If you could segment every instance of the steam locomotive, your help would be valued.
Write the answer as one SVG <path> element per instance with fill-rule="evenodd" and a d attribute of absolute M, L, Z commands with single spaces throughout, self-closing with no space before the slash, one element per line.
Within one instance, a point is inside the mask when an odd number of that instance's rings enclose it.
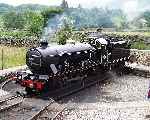
<path fill-rule="evenodd" d="M 23 77 L 20 84 L 26 88 L 26 92 L 30 94 L 33 93 L 40 93 L 44 91 L 49 91 L 53 89 L 59 88 L 78 82 L 80 82 L 86 77 L 90 74 L 97 70 L 101 70 L 101 72 L 107 71 L 114 67 L 120 66 L 124 66 L 125 65 L 125 61 L 129 61 L 130 49 L 129 51 L 130 46 L 128 45 L 127 41 L 123 40 L 124 41 L 114 41 L 107 39 L 107 37 L 100 37 L 96 38 L 89 38 L 90 43 L 83 43 L 69 44 L 63 45 L 49 46 L 47 42 L 41 42 L 41 46 L 36 48 L 32 48 L 27 51 L 26 58 L 26 63 L 30 70 L 31 70 L 32 74 L 28 74 L 27 76 Z"/>

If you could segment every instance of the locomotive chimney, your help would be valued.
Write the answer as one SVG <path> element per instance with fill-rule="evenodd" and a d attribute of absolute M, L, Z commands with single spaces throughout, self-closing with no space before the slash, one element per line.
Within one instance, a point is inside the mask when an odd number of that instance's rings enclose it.
<path fill-rule="evenodd" d="M 46 40 L 42 40 L 40 41 L 40 45 L 42 48 L 46 48 L 48 45 L 48 41 Z"/>

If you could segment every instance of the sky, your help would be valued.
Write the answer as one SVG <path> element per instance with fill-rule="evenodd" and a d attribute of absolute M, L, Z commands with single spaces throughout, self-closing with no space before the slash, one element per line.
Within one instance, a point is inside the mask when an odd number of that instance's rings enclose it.
<path fill-rule="evenodd" d="M 118 8 L 116 7 L 122 8 L 127 10 L 131 9 L 135 10 L 138 7 L 143 4 L 143 5 L 147 6 L 148 4 L 146 3 L 150 3 L 150 0 L 66 0 L 68 3 L 70 7 L 77 7 L 80 3 L 82 6 L 83 7 L 91 8 L 94 7 L 107 7 Z M 0 0 L 0 3 L 5 3 L 10 4 L 14 6 L 16 6 L 22 4 L 26 4 L 30 3 L 34 4 L 51 5 L 60 5 L 62 1 L 63 0 Z"/>
<path fill-rule="evenodd" d="M 107 8 L 105 7 L 112 8 L 121 8 L 129 17 L 131 16 L 135 16 L 139 14 L 139 12 L 140 12 L 146 9 L 150 9 L 150 0 L 66 0 L 68 3 L 70 7 L 77 7 L 80 3 L 82 7 L 87 8 L 97 7 L 100 8 L 100 7 Z M 30 3 L 34 4 L 51 5 L 60 5 L 62 1 L 63 0 L 0 0 L 0 3 L 5 3 L 15 6 L 22 4 L 26 4 Z"/>

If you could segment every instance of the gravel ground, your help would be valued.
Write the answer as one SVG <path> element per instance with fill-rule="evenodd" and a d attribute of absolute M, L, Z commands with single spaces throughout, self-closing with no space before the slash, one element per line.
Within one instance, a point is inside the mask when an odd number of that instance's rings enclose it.
<path fill-rule="evenodd" d="M 12 72 L 23 71 L 27 69 L 27 66 L 25 65 L 23 66 L 19 66 L 15 67 L 2 70 L 0 70 L 0 76 L 3 76 Z"/>
<path fill-rule="evenodd" d="M 22 92 L 26 89 L 19 84 L 15 84 L 14 81 L 12 81 L 8 82 L 4 87 L 3 90 L 4 90 L 10 93 L 11 94 L 16 94 L 16 91 Z"/>
<path fill-rule="evenodd" d="M 107 83 L 100 84 L 96 84 L 98 85 L 89 88 L 81 92 L 68 97 L 60 101 L 63 105 L 68 106 L 69 109 L 72 109 L 72 112 L 64 119 L 69 120 L 143 120 L 145 119 L 150 120 L 150 101 L 147 100 L 147 94 L 149 86 L 149 79 L 141 77 L 131 75 L 127 75 L 120 77 L 118 77 L 112 73 L 110 73 L 111 75 L 110 79 L 105 82 Z"/>
<path fill-rule="evenodd" d="M 2 114 L 0 111 L 0 120 L 31 120 L 29 119 L 43 108 L 49 104 L 49 101 L 48 100 L 44 100 L 32 98 L 26 98 L 22 101 L 24 102 L 17 107 L 11 108 L 10 110 L 2 112 Z"/>
<path fill-rule="evenodd" d="M 108 75 L 110 76 L 109 79 L 104 82 L 91 87 L 73 95 L 63 99 L 63 100 L 59 101 L 62 105 L 67 106 L 67 108 L 71 110 L 64 119 L 65 120 L 150 120 L 150 101 L 147 100 L 147 94 L 149 86 L 150 80 L 147 78 L 140 77 L 131 75 L 126 75 L 121 77 L 117 77 L 114 73 L 110 72 Z M 18 90 L 23 89 L 17 85 L 10 83 L 4 89 L 12 93 L 17 89 Z M 11 90 L 10 88 L 9 86 L 11 86 Z"/>

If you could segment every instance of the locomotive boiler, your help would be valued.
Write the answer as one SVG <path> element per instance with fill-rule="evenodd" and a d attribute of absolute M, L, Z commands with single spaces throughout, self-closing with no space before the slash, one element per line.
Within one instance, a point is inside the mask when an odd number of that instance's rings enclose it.
<path fill-rule="evenodd" d="M 82 80 L 90 74 L 97 70 L 101 70 L 101 72 L 107 71 L 108 70 L 115 66 L 124 66 L 125 60 L 126 62 L 129 58 L 130 51 L 126 41 L 119 41 L 115 42 L 105 39 L 101 37 L 99 38 L 90 39 L 90 43 L 85 43 L 69 44 L 63 45 L 49 46 L 47 42 L 41 42 L 41 46 L 37 48 L 32 48 L 27 51 L 26 58 L 26 63 L 32 73 L 25 76 L 21 82 L 22 87 L 23 86 L 27 88 L 26 89 L 27 93 L 40 92 L 47 91 L 58 88 L 75 83 L 79 82 L 83 82 Z"/>

